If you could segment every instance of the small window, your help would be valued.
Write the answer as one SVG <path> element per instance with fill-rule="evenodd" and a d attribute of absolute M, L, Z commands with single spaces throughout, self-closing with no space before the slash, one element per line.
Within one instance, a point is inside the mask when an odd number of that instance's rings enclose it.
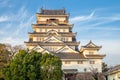
<path fill-rule="evenodd" d="M 62 37 L 61 40 L 64 41 L 65 41 L 65 37 Z"/>
<path fill-rule="evenodd" d="M 58 32 L 60 32 L 60 29 L 58 29 Z"/>
<path fill-rule="evenodd" d="M 78 64 L 83 64 L 83 61 L 77 61 Z"/>
<path fill-rule="evenodd" d="M 56 51 L 58 49 L 54 47 L 48 47 L 47 49 L 51 51 Z"/>
<path fill-rule="evenodd" d="M 89 54 L 94 54 L 94 52 L 92 51 L 90 51 Z"/>
<path fill-rule="evenodd" d="M 63 32 L 65 32 L 65 29 L 63 29 Z"/>
<path fill-rule="evenodd" d="M 68 39 L 69 38 L 65 37 L 65 41 L 68 41 Z"/>
<path fill-rule="evenodd" d="M 37 37 L 37 41 L 43 41 L 45 39 L 42 37 Z"/>
<path fill-rule="evenodd" d="M 84 72 L 88 71 L 86 70 L 88 69 L 84 68 Z"/>
<path fill-rule="evenodd" d="M 47 32 L 47 29 L 45 29 L 45 32 Z"/>
<path fill-rule="evenodd" d="M 66 41 L 68 41 L 68 38 L 66 38 Z"/>
<path fill-rule="evenodd" d="M 95 64 L 95 61 L 90 61 L 90 64 Z"/>
<path fill-rule="evenodd" d="M 42 29 L 39 29 L 39 32 L 42 32 Z"/>
<path fill-rule="evenodd" d="M 120 79 L 120 74 L 118 74 L 118 79 Z"/>
<path fill-rule="evenodd" d="M 30 38 L 29 41 L 33 41 L 33 38 Z"/>
<path fill-rule="evenodd" d="M 70 64 L 70 61 L 65 61 L 65 64 Z"/>

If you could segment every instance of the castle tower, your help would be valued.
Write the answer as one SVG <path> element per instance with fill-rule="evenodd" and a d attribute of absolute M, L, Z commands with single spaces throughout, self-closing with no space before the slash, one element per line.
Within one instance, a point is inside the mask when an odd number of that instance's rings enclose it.
<path fill-rule="evenodd" d="M 80 53 L 83 53 L 85 57 L 89 63 L 89 67 L 88 65 L 89 69 L 91 65 L 91 69 L 97 69 L 98 72 L 101 72 L 102 70 L 102 59 L 106 56 L 102 54 L 98 54 L 100 53 L 98 52 L 102 47 L 103 46 L 99 46 L 95 45 L 91 40 L 89 43 L 84 46 L 81 46 Z"/>
<path fill-rule="evenodd" d="M 36 24 L 32 24 L 32 26 L 34 30 L 34 32 L 33 33 L 29 33 L 29 42 L 25 42 L 28 49 L 32 49 L 36 50 L 36 49 L 40 52 L 48 52 L 61 53 L 59 52 L 64 53 L 64 52 L 71 53 L 78 53 L 78 48 L 79 42 L 76 42 L 76 33 L 72 33 L 72 29 L 73 25 L 69 24 L 68 18 L 69 16 L 70 15 L 66 14 L 65 10 L 45 10 L 41 9 L 41 12 L 36 14 L 37 18 L 37 20 Z"/>

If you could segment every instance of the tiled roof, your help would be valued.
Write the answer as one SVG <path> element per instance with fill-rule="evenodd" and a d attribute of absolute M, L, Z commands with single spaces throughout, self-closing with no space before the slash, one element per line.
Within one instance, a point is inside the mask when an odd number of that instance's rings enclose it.
<path fill-rule="evenodd" d="M 45 33 L 33 32 L 34 33 L 28 32 L 28 34 L 38 36 L 47 36 L 49 35 L 45 35 L 47 34 Z M 58 32 L 60 36 L 76 36 L 76 33 L 69 33 L 61 34 Z"/>
<path fill-rule="evenodd" d="M 62 35 L 67 34 L 76 34 L 78 33 L 66 32 L 58 32 L 58 34 L 64 34 Z M 45 34 L 49 32 L 29 32 L 29 33 L 33 34 L 31 33 L 36 34 Z"/>
<path fill-rule="evenodd" d="M 90 59 L 90 58 L 94 59 L 92 58 L 96 59 L 101 58 L 103 58 L 107 55 L 101 54 L 93 54 L 95 55 L 91 54 L 93 55 L 86 55 L 86 57 Z"/>
<path fill-rule="evenodd" d="M 47 45 L 48 47 L 48 45 L 51 46 L 57 46 L 55 45 L 59 46 L 68 45 L 70 46 L 71 45 L 77 46 L 81 43 L 79 42 L 75 42 L 77 41 L 71 42 L 63 42 L 65 43 L 59 42 L 48 42 L 42 43 L 44 42 L 38 42 L 40 41 L 36 42 L 29 41 L 27 42 L 23 42 L 27 45 L 35 45 L 39 44 L 43 46 Z"/>
<path fill-rule="evenodd" d="M 78 53 L 56 53 L 55 55 L 61 58 L 62 59 L 84 59 L 84 56 L 82 54 Z"/>
<path fill-rule="evenodd" d="M 33 24 L 31 25 L 40 26 L 48 26 L 48 24 Z M 58 26 L 68 26 L 73 24 L 58 24 Z M 49 24 L 49 26 L 50 26 L 50 25 Z"/>
<path fill-rule="evenodd" d="M 120 71 L 120 63 L 119 65 L 113 66 L 109 68 L 108 69 L 104 74 L 107 75 L 114 73 L 117 71 Z"/>
<path fill-rule="evenodd" d="M 63 69 L 63 72 L 66 73 L 75 73 L 79 71 L 76 69 Z"/>
<path fill-rule="evenodd" d="M 41 9 L 41 13 L 39 14 L 46 15 L 64 15 L 65 14 L 65 10 L 64 9 L 62 10 L 51 10 Z"/>
<path fill-rule="evenodd" d="M 90 42 L 84 46 L 81 47 L 88 48 L 101 48 L 103 46 L 99 46 L 95 45 L 90 39 Z"/>
<path fill-rule="evenodd" d="M 110 71 L 120 70 L 120 64 L 109 68 Z"/>

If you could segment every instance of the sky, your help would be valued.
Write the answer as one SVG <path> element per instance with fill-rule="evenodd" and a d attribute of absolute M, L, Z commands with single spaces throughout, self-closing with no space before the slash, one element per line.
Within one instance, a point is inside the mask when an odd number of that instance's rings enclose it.
<path fill-rule="evenodd" d="M 0 0 L 0 43 L 8 43 L 14 45 L 24 44 L 24 41 L 28 41 L 28 32 L 33 32 L 31 25 L 31 24 L 36 23 L 36 13 L 39 13 L 41 8 L 48 9 L 65 9 L 68 14 L 70 14 L 69 19 L 70 24 L 74 24 L 73 31 L 73 32 L 77 32 L 77 37 L 76 35 L 77 41 L 80 41 L 80 44 L 79 49 L 82 45 L 86 45 L 91 39 L 92 41 L 92 42 L 99 46 L 99 45 L 103 47 L 102 48 L 99 52 L 102 54 L 106 54 L 106 57 L 102 60 L 110 66 L 120 64 L 120 19 L 120 0 Z"/>

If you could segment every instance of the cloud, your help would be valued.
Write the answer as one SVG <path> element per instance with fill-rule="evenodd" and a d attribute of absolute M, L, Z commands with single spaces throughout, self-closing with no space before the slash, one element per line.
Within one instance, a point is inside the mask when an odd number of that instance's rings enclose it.
<path fill-rule="evenodd" d="M 9 20 L 9 17 L 7 16 L 0 16 L 0 22 L 4 22 Z"/>
<path fill-rule="evenodd" d="M 102 9 L 100 13 L 98 10 L 94 10 L 91 14 L 87 15 L 77 16 L 70 19 L 70 21 L 72 24 L 73 22 L 76 28 L 74 30 L 78 32 L 78 31 L 87 30 L 96 30 L 109 31 L 107 30 L 112 31 L 119 31 L 120 30 L 119 26 L 120 26 L 117 22 L 118 21 L 120 21 L 120 14 L 118 13 L 114 13 L 110 14 L 108 11 L 109 15 L 104 14 L 104 12 L 102 12 Z M 115 27 L 112 26 L 113 24 L 114 26 Z"/>
<path fill-rule="evenodd" d="M 17 24 L 17 29 L 15 30 L 14 35 L 19 35 L 21 33 L 21 31 L 23 32 L 24 31 L 27 32 L 25 31 L 26 30 L 28 31 L 28 28 L 31 27 L 32 22 L 34 22 L 35 21 L 35 15 L 30 15 L 28 12 L 23 6 L 18 13 L 17 16 L 13 16 L 13 18 L 15 18 L 15 21 L 20 22 Z M 16 18 L 15 17 L 16 17 Z"/>
<path fill-rule="evenodd" d="M 116 16 L 112 16 L 100 17 L 93 17 L 95 18 L 91 19 L 91 23 L 93 20 L 93 22 L 96 21 L 98 22 L 90 25 L 91 26 L 97 26 L 102 25 L 113 22 L 118 21 L 120 21 L 120 16 L 116 15 L 118 16 L 114 15 Z"/>
<path fill-rule="evenodd" d="M 23 44 L 25 40 L 26 39 L 28 34 L 27 34 L 30 29 L 32 28 L 31 25 L 35 20 L 35 15 L 29 13 L 25 7 L 20 7 L 22 8 L 18 9 L 18 12 L 14 14 L 15 13 L 10 14 L 10 17 L 8 18 L 6 17 L 6 21 L 9 21 L 5 23 L 1 23 L 5 26 L 3 28 L 0 24 L 1 30 L 0 31 L 0 35 L 1 37 L 0 42 L 4 43 L 8 43 L 8 42 L 13 45 L 16 44 L 21 44 L 22 43 Z M 5 15 L 7 16 L 9 15 Z"/>
<path fill-rule="evenodd" d="M 83 21 L 91 19 L 94 15 L 95 11 L 93 11 L 90 15 L 84 16 L 79 16 L 71 18 L 70 21 L 71 23 L 80 22 L 78 21 Z"/>
<path fill-rule="evenodd" d="M 111 31 L 120 31 L 120 27 L 118 26 L 112 27 L 114 26 L 100 26 L 102 27 L 96 26 L 98 27 L 88 26 L 90 27 L 85 27 L 81 29 L 84 30 L 98 30 Z"/>
<path fill-rule="evenodd" d="M 6 32 L 0 31 L 0 34 L 4 34 Z"/>
<path fill-rule="evenodd" d="M 11 37 L 8 37 L 0 39 L 1 44 L 2 43 L 14 45 L 23 45 L 24 43 L 22 42 L 26 39 L 22 38 L 15 38 Z"/>

